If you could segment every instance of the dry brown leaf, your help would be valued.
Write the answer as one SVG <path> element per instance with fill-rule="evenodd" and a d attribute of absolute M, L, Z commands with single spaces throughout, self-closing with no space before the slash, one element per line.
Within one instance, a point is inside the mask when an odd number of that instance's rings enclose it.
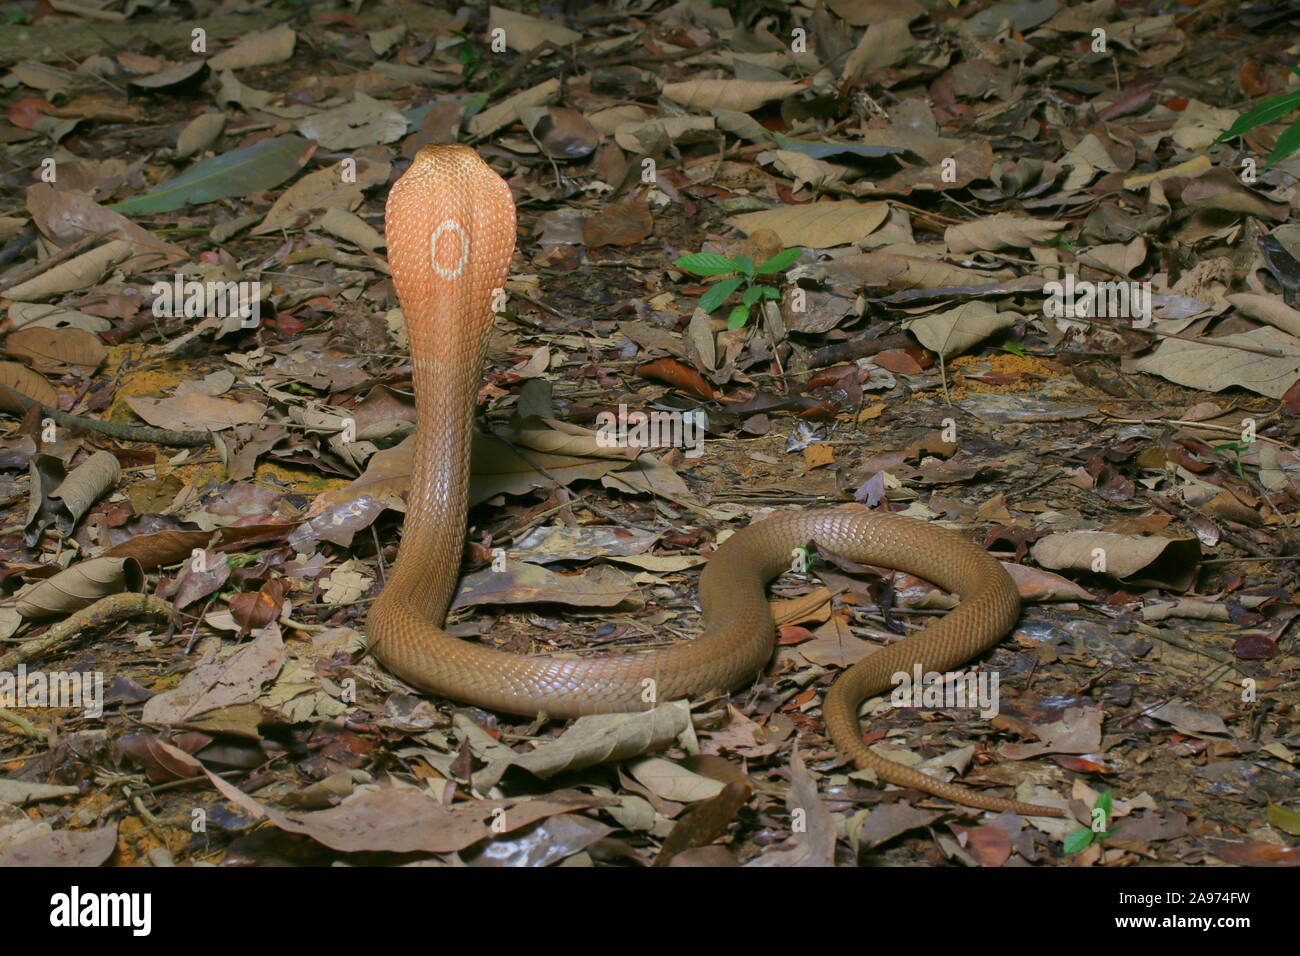
<path fill-rule="evenodd" d="M 140 593 L 143 587 L 143 572 L 134 558 L 116 558 L 98 557 L 72 566 L 47 579 L 35 583 L 15 597 L 15 607 L 24 617 L 35 618 L 70 614 L 93 603 L 98 599 L 125 591 Z"/>
<path fill-rule="evenodd" d="M 344 182 L 337 167 L 324 168 L 303 176 L 279 196 L 259 225 L 251 231 L 251 235 L 260 235 L 302 226 L 316 215 L 334 208 L 353 210 L 362 203 L 364 190 L 386 181 L 391 171 L 391 165 L 358 157 L 356 168 L 356 182 Z"/>
<path fill-rule="evenodd" d="M 133 252 L 140 256 L 139 268 L 157 268 L 169 263 L 190 258 L 184 249 L 160 239 L 122 214 L 103 207 L 86 195 L 55 189 L 47 183 L 37 183 L 27 188 L 26 203 L 34 223 L 44 236 L 63 247 L 89 236 L 108 230 L 110 236 L 129 242 Z"/>
<path fill-rule="evenodd" d="M 517 120 L 521 109 L 532 106 L 544 106 L 557 102 L 560 96 L 560 82 L 552 77 L 533 87 L 508 97 L 505 101 L 481 112 L 471 119 L 469 125 L 470 132 L 477 138 L 489 135 Z"/>
<path fill-rule="evenodd" d="M 75 525 L 96 500 L 115 484 L 121 472 L 121 467 L 116 457 L 110 452 L 102 450 L 96 452 L 72 470 L 48 497 L 61 502 L 71 526 Z"/>
<path fill-rule="evenodd" d="M 255 702 L 260 695 L 263 683 L 275 678 L 283 664 L 285 651 L 278 623 L 273 622 L 253 634 L 255 638 L 229 657 L 220 661 L 214 656 L 209 656 L 197 664 L 176 687 L 154 696 L 145 703 L 142 721 L 153 724 L 177 724 L 220 708 Z"/>
<path fill-rule="evenodd" d="M 178 136 L 175 156 L 179 159 L 187 157 L 208 148 L 216 142 L 225 126 L 226 120 L 225 114 L 217 112 L 207 112 L 199 115 L 187 123 Z"/>
<path fill-rule="evenodd" d="M 1069 224 L 1065 221 L 1044 220 L 1008 215 L 996 215 L 948 227 L 944 236 L 947 247 L 953 254 L 964 254 L 977 251 L 996 251 L 1007 248 L 1028 248 L 1033 245 L 1049 243 Z"/>
<path fill-rule="evenodd" d="M 827 248 L 857 241 L 865 238 L 877 229 L 889 215 L 889 206 L 885 203 L 862 203 L 850 201 L 833 201 L 801 205 L 783 206 L 768 210 L 740 215 L 727 220 L 747 234 L 752 234 L 761 229 L 768 229 L 780 236 L 782 242 L 786 247 L 800 246 L 816 248 Z"/>
<path fill-rule="evenodd" d="M 1009 311 L 998 311 L 995 306 L 985 300 L 973 300 L 950 309 L 926 315 L 911 322 L 908 327 L 924 347 L 946 357 L 962 354 L 1001 329 L 1008 328 L 1021 318 L 1020 313 Z"/>
<path fill-rule="evenodd" d="M 860 42 L 847 58 L 841 77 L 842 81 L 854 81 L 863 79 L 897 64 L 906 59 L 915 42 L 908 28 L 906 19 L 895 18 L 874 23 L 865 32 Z"/>
<path fill-rule="evenodd" d="M 747 113 L 773 101 L 784 99 L 804 89 L 805 83 L 785 81 L 754 81 L 734 79 L 699 79 L 665 84 L 662 91 L 664 97 L 690 109 L 707 110 L 714 107 Z"/>
<path fill-rule="evenodd" d="M 515 757 L 513 763 L 544 779 L 559 773 L 609 762 L 617 762 L 667 747 L 691 726 L 689 708 L 670 702 L 641 713 L 592 715 L 578 718 L 556 739 L 543 742 L 532 751 Z"/>
<path fill-rule="evenodd" d="M 60 374 L 70 370 L 88 374 L 99 368 L 107 358 L 107 351 L 95 333 L 76 328 L 55 329 L 32 326 L 12 333 L 4 341 L 5 351 L 16 358 L 24 360 L 39 373 Z"/>
<path fill-rule="evenodd" d="M 569 46 L 583 40 L 583 35 L 559 24 L 533 16 L 492 5 L 489 14 L 489 32 L 498 29 L 503 30 L 506 46 L 517 52 L 525 52 L 542 43 L 548 41 L 558 46 Z"/>
<path fill-rule="evenodd" d="M 7 298 L 23 301 L 31 301 L 65 293 L 79 291 L 93 287 L 103 280 L 111 269 L 136 253 L 136 248 L 131 242 L 119 239 L 104 243 L 56 266 L 39 275 L 6 290 L 4 294 Z"/>
<path fill-rule="evenodd" d="M 207 62 L 213 71 L 240 69 L 282 62 L 292 57 L 296 41 L 296 33 L 289 25 L 283 23 L 271 29 L 243 37 L 232 46 L 212 56 Z"/>
<path fill-rule="evenodd" d="M 1055 570 L 1067 569 L 1102 575 L 1129 584 L 1185 590 L 1195 582 L 1200 554 L 1199 541 L 1195 538 L 1169 538 L 1101 532 L 1071 532 L 1049 535 L 1037 541 L 1031 548 L 1031 553 L 1040 566 Z"/>
<path fill-rule="evenodd" d="M 208 430 L 217 431 L 242 424 L 252 424 L 260 422 L 267 408 L 252 401 L 234 402 L 197 393 L 187 393 L 164 399 L 154 399 L 126 396 L 125 401 L 139 417 L 151 425 L 174 430 Z"/>
<path fill-rule="evenodd" d="M 1282 354 L 1277 356 L 1177 339 L 1166 339 L 1150 354 L 1139 358 L 1133 363 L 1136 370 L 1158 375 L 1183 386 L 1216 392 L 1236 385 L 1278 400 L 1300 376 L 1300 339 L 1272 327 L 1263 327 L 1252 331 L 1213 338 L 1204 341 L 1274 350 Z"/>
<path fill-rule="evenodd" d="M 12 362 L 0 362 L 0 409 L 17 414 L 23 414 L 23 406 L 5 389 L 10 389 L 47 407 L 58 408 L 58 393 L 42 376 L 23 365 Z"/>
<path fill-rule="evenodd" d="M 408 123 L 399 111 L 388 105 L 358 92 L 354 101 L 331 110 L 321 112 L 299 122 L 298 129 L 303 136 L 315 140 L 328 149 L 337 150 L 349 150 L 393 142 L 405 135 Z"/>
<path fill-rule="evenodd" d="M 64 829 L 51 831 L 47 828 L 42 832 L 9 842 L 0 847 L 0 867 L 96 867 L 106 862 L 117 849 L 118 824 L 114 822 L 94 830 L 84 831 Z"/>
<path fill-rule="evenodd" d="M 514 561 L 507 562 L 503 570 L 485 569 L 471 573 L 463 578 L 451 607 L 457 608 L 487 604 L 500 605 L 542 603 L 578 607 L 642 606 L 644 602 L 635 583 L 627 573 L 607 565 L 600 565 L 576 574 L 560 574 L 530 563 Z"/>
<path fill-rule="evenodd" d="M 1300 341 L 1300 312 L 1287 305 L 1280 297 L 1251 293 L 1239 293 L 1226 296 L 1227 301 L 1247 316 L 1262 321 L 1295 337 Z"/>
<path fill-rule="evenodd" d="M 631 246 L 645 239 L 653 232 L 654 222 L 647 202 L 642 196 L 635 196 L 628 200 L 605 207 L 583 222 L 582 229 L 584 242 L 591 247 L 599 247 L 608 245 Z"/>
<path fill-rule="evenodd" d="M 209 779 L 224 797 L 259 819 L 264 817 L 286 832 L 303 834 L 331 848 L 345 852 L 452 853 L 489 838 L 497 837 L 548 817 L 600 804 L 595 798 L 580 797 L 525 800 L 471 800 L 447 806 L 426 791 L 407 786 L 399 789 L 361 788 L 337 806 L 326 810 L 304 813 L 287 813 L 272 805 L 260 803 L 209 771 Z"/>

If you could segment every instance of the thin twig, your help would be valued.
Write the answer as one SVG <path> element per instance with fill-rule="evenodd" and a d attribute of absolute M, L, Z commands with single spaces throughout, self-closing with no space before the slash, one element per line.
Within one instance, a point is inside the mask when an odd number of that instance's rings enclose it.
<path fill-rule="evenodd" d="M 114 230 L 103 230 L 84 237 L 73 244 L 35 263 L 7 279 L 0 280 L 0 292 L 5 291 L 47 271 L 62 262 L 76 256 L 97 244 L 102 239 Z"/>
<path fill-rule="evenodd" d="M 119 593 L 102 598 L 49 628 L 42 636 L 26 642 L 0 659 L 0 670 L 7 670 L 34 657 L 39 654 L 62 643 L 69 643 L 88 629 L 102 624 L 129 618 L 141 613 L 170 617 L 176 612 L 173 605 L 156 597 L 133 593 Z"/>

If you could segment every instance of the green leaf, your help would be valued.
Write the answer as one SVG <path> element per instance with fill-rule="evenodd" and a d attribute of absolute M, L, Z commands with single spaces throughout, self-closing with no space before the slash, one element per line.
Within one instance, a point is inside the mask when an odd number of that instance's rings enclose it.
<path fill-rule="evenodd" d="M 734 276 L 719 281 L 709 288 L 700 299 L 698 303 L 699 308 L 711 313 L 724 303 L 740 286 L 744 282 L 743 278 Z"/>
<path fill-rule="evenodd" d="M 781 298 L 781 293 L 779 289 L 769 286 L 760 287 L 762 298 L 777 299 Z"/>
<path fill-rule="evenodd" d="M 1111 817 L 1113 805 L 1113 791 L 1107 790 L 1099 795 L 1093 807 L 1098 808 L 1102 810 L 1107 820 Z"/>
<path fill-rule="evenodd" d="M 730 275 L 740 271 L 736 263 L 726 257 L 712 253 L 697 253 L 681 256 L 673 262 L 674 266 L 693 275 L 702 276 Z"/>
<path fill-rule="evenodd" d="M 749 315 L 749 307 L 742 305 L 738 305 L 734 307 L 729 315 L 727 325 L 729 330 L 734 330 L 743 327 L 747 322 Z"/>
<path fill-rule="evenodd" d="M 1270 802 L 1267 809 L 1267 819 L 1272 826 L 1294 836 L 1300 836 L 1300 812 L 1289 810 Z"/>
<path fill-rule="evenodd" d="M 466 121 L 480 112 L 485 108 L 490 99 L 490 92 L 484 91 L 472 95 L 464 100 L 462 111 L 462 120 Z"/>
<path fill-rule="evenodd" d="M 752 259 L 745 255 L 738 255 L 733 257 L 732 261 L 748 278 L 753 278 L 755 274 L 755 266 Z"/>
<path fill-rule="evenodd" d="M 757 267 L 756 275 L 767 275 L 783 271 L 799 257 L 802 250 L 798 248 L 792 248 L 776 254 Z"/>
<path fill-rule="evenodd" d="M 742 296 L 742 303 L 744 307 L 748 309 L 758 302 L 763 296 L 765 289 L 760 286 L 751 286 L 747 288 Z"/>
<path fill-rule="evenodd" d="M 1018 343 L 1006 343 L 1001 346 L 1005 351 L 1023 358 L 1027 356 L 1027 352 L 1024 346 Z"/>
<path fill-rule="evenodd" d="M 1266 99 L 1253 109 L 1238 117 L 1231 127 L 1217 138 L 1214 142 L 1221 142 L 1248 132 L 1259 126 L 1279 119 L 1300 106 L 1300 90 Z"/>
<path fill-rule="evenodd" d="M 1063 847 L 1065 853 L 1070 854 L 1079 852 L 1092 843 L 1094 834 L 1091 830 L 1085 829 L 1081 829 L 1071 834 L 1064 842 Z"/>
<path fill-rule="evenodd" d="M 296 135 L 289 134 L 261 141 L 251 146 L 202 160 L 178 177 L 143 195 L 132 197 L 106 207 L 119 213 L 154 213 L 165 212 L 226 198 L 246 196 L 256 191 L 274 188 L 293 176 L 302 168 L 299 161 L 310 147 L 310 141 Z"/>
<path fill-rule="evenodd" d="M 1286 158 L 1300 149 L 1300 118 L 1278 137 L 1274 148 L 1267 161 L 1266 165 L 1270 167 L 1275 163 Z"/>

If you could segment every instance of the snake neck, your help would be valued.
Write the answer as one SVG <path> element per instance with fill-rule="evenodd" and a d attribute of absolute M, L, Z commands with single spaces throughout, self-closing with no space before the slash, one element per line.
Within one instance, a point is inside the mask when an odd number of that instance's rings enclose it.
<path fill-rule="evenodd" d="M 416 397 L 417 431 L 404 530 L 397 561 L 388 579 L 388 588 L 404 596 L 410 607 L 420 616 L 441 623 L 455 591 L 465 540 L 470 446 L 480 361 L 466 361 L 464 355 L 482 355 L 484 342 L 456 344 L 445 340 L 413 348 L 413 384 Z"/>

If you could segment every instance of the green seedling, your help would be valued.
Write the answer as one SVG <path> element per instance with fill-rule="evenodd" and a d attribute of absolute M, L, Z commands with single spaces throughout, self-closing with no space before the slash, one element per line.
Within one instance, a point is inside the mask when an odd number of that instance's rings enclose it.
<path fill-rule="evenodd" d="M 779 299 L 781 293 L 775 286 L 761 284 L 760 279 L 783 271 L 799 257 L 801 249 L 793 248 L 776 254 L 757 267 L 748 256 L 740 255 L 730 258 L 715 253 L 699 253 L 680 256 L 672 265 L 697 277 L 720 276 L 725 277 L 711 286 L 699 300 L 699 307 L 710 313 L 722 306 L 743 286 L 740 302 L 734 305 L 728 317 L 728 329 L 743 328 L 748 321 L 751 309 L 763 299 Z"/>
<path fill-rule="evenodd" d="M 1259 126 L 1279 120 L 1300 108 L 1300 89 L 1266 99 L 1253 109 L 1240 116 L 1229 129 L 1214 141 L 1221 142 L 1247 133 Z M 1300 118 L 1297 118 L 1278 138 L 1266 164 L 1268 167 L 1300 150 Z M 1289 67 L 1292 72 L 1300 77 L 1300 69 Z"/>
<path fill-rule="evenodd" d="M 1076 831 L 1067 838 L 1064 844 L 1064 851 L 1071 854 L 1080 852 L 1093 843 L 1100 844 L 1111 835 L 1110 827 L 1113 808 L 1113 800 L 1112 791 L 1108 790 L 1099 795 L 1092 809 L 1093 827 Z"/>

